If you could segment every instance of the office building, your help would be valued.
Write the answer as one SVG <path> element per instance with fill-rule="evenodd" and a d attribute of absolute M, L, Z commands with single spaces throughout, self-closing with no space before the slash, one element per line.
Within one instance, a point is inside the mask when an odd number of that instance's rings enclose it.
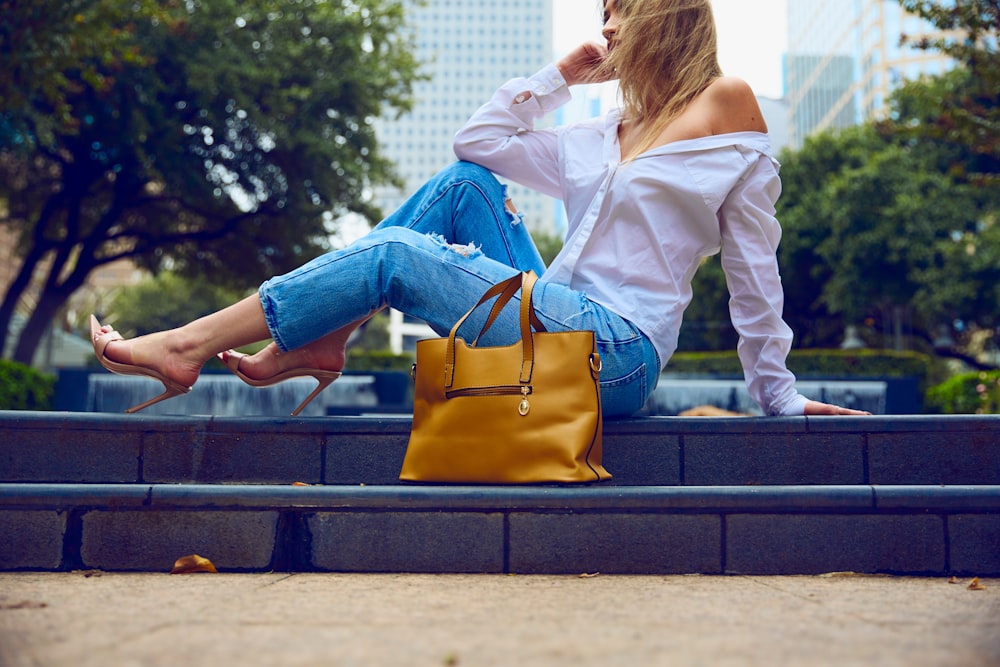
<path fill-rule="evenodd" d="M 399 118 L 383 118 L 378 125 L 378 136 L 386 155 L 393 160 L 406 184 L 402 189 L 382 189 L 376 193 L 378 203 L 387 214 L 392 212 L 418 187 L 443 167 L 455 160 L 452 145 L 453 136 L 475 110 L 485 102 L 502 83 L 516 76 L 528 76 L 552 61 L 552 0 L 509 0 L 499 3 L 488 0 L 427 0 L 424 4 L 408 3 L 408 21 L 415 31 L 417 56 L 430 80 L 415 83 L 415 105 L 411 112 Z M 552 199 L 513 185 L 510 194 L 532 230 L 553 231 L 554 203 Z"/>
<path fill-rule="evenodd" d="M 399 118 L 385 118 L 378 123 L 377 132 L 385 154 L 394 161 L 405 185 L 402 189 L 381 188 L 374 194 L 385 215 L 391 213 L 417 188 L 442 168 L 456 159 L 452 147 L 453 136 L 475 110 L 484 103 L 501 84 L 515 76 L 528 76 L 553 60 L 553 24 L 551 0 L 510 0 L 500 3 L 489 0 L 428 0 L 424 3 L 407 3 L 408 21 L 415 31 L 416 55 L 429 79 L 414 84 L 415 103 L 411 112 Z M 561 204 L 551 198 L 509 183 L 509 193 L 532 233 L 556 234 Z M 416 340 L 435 335 L 423 323 L 409 320 L 396 310 L 390 313 L 390 345 L 395 352 L 411 349 Z"/>
<path fill-rule="evenodd" d="M 906 13 L 896 0 L 789 0 L 788 5 L 788 50 L 785 60 L 785 96 L 789 106 L 791 145 L 798 148 L 807 135 L 820 131 L 848 127 L 870 118 L 877 118 L 885 112 L 889 94 L 905 80 L 914 79 L 923 74 L 940 74 L 952 66 L 950 59 L 936 52 L 919 50 L 900 43 L 901 34 L 913 39 L 934 33 L 933 27 L 918 17 Z"/>

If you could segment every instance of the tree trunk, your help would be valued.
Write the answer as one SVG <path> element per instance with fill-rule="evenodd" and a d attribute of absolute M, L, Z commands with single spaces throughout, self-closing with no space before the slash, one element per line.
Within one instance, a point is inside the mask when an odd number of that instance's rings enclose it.
<path fill-rule="evenodd" d="M 37 302 L 19 336 L 12 359 L 31 366 L 36 351 L 56 316 L 75 291 L 81 287 L 89 274 L 99 264 L 94 258 L 94 250 L 103 238 L 103 232 L 118 216 L 120 209 L 114 206 L 105 215 L 93 238 L 81 241 L 80 220 L 83 200 L 96 175 L 76 166 L 80 160 L 63 166 L 61 191 L 49 200 L 35 227 L 31 251 L 44 253 L 33 261 L 35 267 L 49 250 L 55 250 L 47 276 Z M 45 230 L 57 209 L 65 213 L 63 238 L 53 245 L 46 241 Z M 75 247 L 82 248 L 69 275 L 60 281 L 66 267 L 72 264 Z M 31 273 L 24 278 L 30 282 Z M 16 307 L 16 300 L 11 303 L 12 308 Z"/>
<path fill-rule="evenodd" d="M 7 356 L 2 353 L 6 350 L 7 342 L 13 320 L 19 301 L 30 285 L 35 269 L 44 256 L 44 252 L 39 245 L 35 244 L 25 258 L 17 275 L 14 280 L 8 288 L 0 305 L 0 356 Z"/>
<path fill-rule="evenodd" d="M 61 253 L 50 268 L 49 277 L 34 309 L 21 332 L 13 357 L 15 361 L 30 365 L 39 346 L 59 312 L 77 289 L 81 288 L 87 277 L 98 264 L 90 255 L 78 257 L 73 271 L 60 283 L 58 279 L 67 260 L 66 254 Z"/>
<path fill-rule="evenodd" d="M 32 365 L 36 351 L 50 329 L 53 321 L 72 293 L 64 289 L 45 291 L 36 305 L 20 334 L 12 360 L 28 365 Z"/>
<path fill-rule="evenodd" d="M 45 232 L 46 228 L 64 199 L 62 195 L 58 193 L 48 199 L 32 230 L 32 239 L 18 273 L 14 280 L 8 288 L 0 305 L 0 358 L 4 355 L 12 321 L 16 312 L 17 306 L 25 292 L 29 289 L 35 270 L 53 246 L 46 241 Z"/>

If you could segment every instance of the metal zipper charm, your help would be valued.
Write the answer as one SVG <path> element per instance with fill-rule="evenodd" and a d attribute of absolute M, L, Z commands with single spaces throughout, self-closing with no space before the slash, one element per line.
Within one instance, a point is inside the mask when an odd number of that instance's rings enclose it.
<path fill-rule="evenodd" d="M 527 397 L 529 393 L 529 387 L 522 387 L 521 390 L 522 398 L 520 402 L 518 407 L 518 411 L 521 416 L 526 416 L 530 409 L 530 405 Z"/>

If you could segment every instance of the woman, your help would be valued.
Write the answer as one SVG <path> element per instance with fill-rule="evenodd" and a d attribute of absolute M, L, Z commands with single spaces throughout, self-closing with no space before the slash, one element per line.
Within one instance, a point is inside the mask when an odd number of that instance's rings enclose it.
<path fill-rule="evenodd" d="M 130 412 L 190 390 L 205 361 L 218 354 L 231 370 L 257 387 L 308 374 L 319 384 L 293 415 L 338 376 L 345 363 L 346 338 L 369 315 L 388 305 L 425 321 L 442 334 L 492 285 L 522 271 L 533 270 L 541 276 L 534 295 L 535 309 L 548 330 L 593 329 L 603 363 L 601 394 L 605 416 L 629 416 L 642 407 L 676 346 L 682 313 L 692 296 L 690 282 L 702 258 L 720 251 L 730 290 L 732 319 L 741 339 L 738 349 L 751 395 L 768 415 L 867 414 L 807 399 L 797 393 L 785 362 L 793 334 L 780 317 L 783 299 L 775 253 L 781 232 L 773 215 L 780 184 L 756 98 L 744 81 L 722 76 L 717 60 L 714 23 L 709 0 L 605 0 L 603 44 L 586 44 L 528 79 L 515 79 L 502 86 L 456 135 L 455 152 L 462 161 L 440 173 L 363 239 L 262 284 L 258 294 L 180 328 L 124 341 L 115 331 L 92 320 L 95 353 L 110 371 L 151 376 L 162 381 L 167 391 Z M 565 246 L 547 270 L 504 189 L 490 172 L 565 200 L 570 223 Z M 568 86 L 612 80 L 618 78 L 624 108 L 599 119 L 557 129 L 534 130 L 534 122 L 570 99 Z M 481 341 L 484 345 L 507 345 L 519 339 L 516 308 L 509 308 Z M 251 357 L 230 349 L 270 338 L 274 342 Z M 483 313 L 463 325 L 478 332 Z"/>

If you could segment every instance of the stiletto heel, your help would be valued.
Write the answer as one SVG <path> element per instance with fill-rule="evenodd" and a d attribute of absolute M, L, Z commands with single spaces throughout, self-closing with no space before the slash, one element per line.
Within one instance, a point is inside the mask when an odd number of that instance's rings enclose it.
<path fill-rule="evenodd" d="M 217 354 L 217 357 L 230 371 L 247 384 L 256 387 L 265 387 L 274 385 L 286 380 L 297 377 L 311 377 L 318 382 L 317 386 L 290 415 L 296 416 L 320 393 L 343 374 L 338 371 L 331 371 L 308 368 L 302 368 L 292 369 L 280 372 L 265 380 L 257 380 L 249 377 L 239 370 L 240 361 L 247 355 L 233 351 Z"/>
<path fill-rule="evenodd" d="M 187 387 L 168 378 L 156 370 L 146 368 L 136 365 L 112 361 L 105 356 L 105 351 L 108 343 L 123 339 L 117 331 L 101 332 L 102 326 L 94 315 L 90 316 L 90 329 L 93 347 L 98 360 L 104 368 L 113 373 L 123 375 L 133 375 L 147 377 L 157 380 L 163 384 L 165 391 L 160 395 L 126 410 L 129 414 L 139 411 L 166 399 L 191 392 L 191 387 Z"/>

